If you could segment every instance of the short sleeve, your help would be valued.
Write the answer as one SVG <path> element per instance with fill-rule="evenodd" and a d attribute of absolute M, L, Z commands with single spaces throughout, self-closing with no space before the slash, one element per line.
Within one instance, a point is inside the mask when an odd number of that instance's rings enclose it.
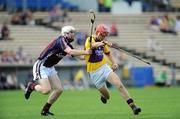
<path fill-rule="evenodd" d="M 109 54 L 110 53 L 109 48 L 108 44 L 107 46 L 106 44 L 104 47 L 104 52 L 105 54 Z"/>

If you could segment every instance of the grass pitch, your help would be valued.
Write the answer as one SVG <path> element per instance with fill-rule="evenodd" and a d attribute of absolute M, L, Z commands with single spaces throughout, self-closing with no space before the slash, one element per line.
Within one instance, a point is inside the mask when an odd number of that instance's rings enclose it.
<path fill-rule="evenodd" d="M 36 92 L 33 93 L 28 101 L 24 99 L 24 91 L 0 91 L 0 119 L 180 119 L 180 87 L 164 88 L 158 88 L 150 87 L 148 88 L 132 88 L 128 89 L 130 93 L 134 98 L 135 102 L 142 108 L 142 112 L 139 116 L 134 116 L 132 112 L 125 102 L 119 94 L 118 90 L 110 90 L 111 98 L 107 104 L 101 104 L 100 97 L 98 91 L 94 89 L 88 90 L 79 91 L 75 90 L 71 91 L 64 91 L 62 95 L 52 107 L 51 110 L 56 115 L 51 117 L 41 117 L 40 112 L 42 107 L 46 101 L 48 96 L 42 95 Z"/>

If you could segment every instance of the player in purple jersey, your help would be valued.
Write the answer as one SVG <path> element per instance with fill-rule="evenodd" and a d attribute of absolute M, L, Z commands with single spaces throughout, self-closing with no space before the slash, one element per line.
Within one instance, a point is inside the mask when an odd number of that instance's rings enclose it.
<path fill-rule="evenodd" d="M 68 54 L 68 55 L 72 55 L 74 56 L 90 54 L 91 52 L 90 50 L 86 51 L 87 50 L 77 50 L 73 49 L 73 47 L 70 43 L 74 40 L 75 32 L 75 28 L 71 26 L 64 26 L 62 29 L 61 34 L 58 38 L 52 41 L 43 51 L 38 58 L 33 67 L 33 72 L 34 80 L 33 82 L 29 82 L 27 88 L 26 87 L 25 98 L 28 100 L 31 94 L 34 90 L 39 92 L 43 94 L 48 94 L 51 90 L 52 92 L 43 108 L 41 112 L 41 115 L 45 116 L 54 115 L 53 113 L 49 111 L 49 110 L 51 106 L 58 98 L 61 94 L 63 90 L 60 80 L 54 67 L 62 58 Z M 38 85 L 36 82 L 34 81 L 38 81 Z"/>

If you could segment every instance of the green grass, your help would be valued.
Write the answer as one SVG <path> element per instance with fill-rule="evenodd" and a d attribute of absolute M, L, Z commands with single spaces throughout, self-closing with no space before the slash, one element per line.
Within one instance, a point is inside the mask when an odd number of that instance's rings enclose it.
<path fill-rule="evenodd" d="M 137 88 L 128 89 L 130 93 L 134 98 L 136 103 L 142 108 L 142 112 L 139 116 L 134 116 L 124 100 L 120 96 L 118 91 L 114 90 L 110 91 L 111 95 L 111 99 L 105 105 L 100 102 L 99 95 L 98 91 L 93 89 L 89 90 L 79 91 L 76 90 L 72 91 L 64 91 L 62 95 L 52 107 L 51 111 L 55 113 L 55 116 L 51 117 L 44 117 L 40 116 L 40 111 L 43 105 L 46 101 L 48 96 L 43 95 L 33 91 L 32 97 L 28 101 L 24 99 L 24 91 L 0 91 L 0 119 L 50 119 L 48 118 L 55 119 L 180 119 L 180 88 L 156 88 L 150 87 L 148 88 Z"/>

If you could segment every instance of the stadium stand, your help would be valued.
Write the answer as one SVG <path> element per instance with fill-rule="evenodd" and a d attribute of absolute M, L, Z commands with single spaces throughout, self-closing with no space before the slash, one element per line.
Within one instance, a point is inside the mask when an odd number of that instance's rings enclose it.
<path fill-rule="evenodd" d="M 125 46 L 131 49 L 142 50 L 146 51 L 146 40 L 149 36 L 150 35 L 155 35 L 158 41 L 162 46 L 164 51 L 164 57 L 168 56 L 167 57 L 167 59 L 172 59 L 172 57 L 169 52 L 176 52 L 180 51 L 177 48 L 171 46 L 178 46 L 180 41 L 176 40 L 180 37 L 179 36 L 165 35 L 161 33 L 152 31 L 148 28 L 147 23 L 149 19 L 152 14 L 147 14 L 136 16 L 130 15 L 109 15 L 109 19 L 105 16 L 108 14 L 97 14 L 98 18 L 96 20 L 96 24 L 103 22 L 104 22 L 104 18 L 106 17 L 105 23 L 110 24 L 111 22 L 115 22 L 117 23 L 117 27 L 120 32 L 120 36 L 118 37 L 110 37 L 111 41 L 117 42 L 120 41 L 120 46 Z M 16 39 L 15 43 L 19 39 L 24 39 L 24 36 L 25 37 L 31 41 L 35 40 L 37 45 L 38 46 L 43 46 L 37 43 L 43 43 L 47 43 L 48 42 L 44 42 L 47 38 L 49 42 L 50 37 L 51 39 L 56 33 L 55 37 L 58 33 L 58 31 L 55 31 L 51 29 L 47 29 L 42 27 L 36 26 L 37 27 L 19 26 L 9 26 L 12 30 L 12 37 L 13 37 L 17 38 Z M 89 18 L 86 17 L 86 14 L 82 13 L 71 13 L 69 17 L 73 18 L 74 26 L 78 29 L 82 29 L 88 31 L 90 27 Z M 48 14 L 44 13 L 35 13 L 34 16 L 36 18 L 42 18 L 46 16 Z M 172 62 L 177 60 L 173 58 Z M 30 33 L 30 30 L 33 35 L 33 37 Z M 38 34 L 35 37 L 34 33 Z M 47 32 L 49 34 L 46 36 Z M 41 39 L 44 39 L 43 42 Z"/>
<path fill-rule="evenodd" d="M 162 60 L 170 64 L 164 66 L 168 68 L 168 76 L 172 78 L 172 63 L 176 63 L 177 69 L 180 65 L 180 44 L 179 35 L 175 36 L 158 32 L 155 32 L 149 29 L 148 22 L 151 17 L 160 13 L 147 13 L 136 15 L 116 15 L 105 13 L 97 13 L 96 15 L 97 17 L 94 25 L 101 23 L 112 24 L 110 23 L 115 22 L 119 32 L 119 36 L 115 37 L 109 37 L 110 42 L 115 42 L 133 53 L 140 53 L 139 56 L 145 54 L 147 59 L 153 62 L 153 58 L 160 59 L 164 59 Z M 49 42 L 55 37 L 59 35 L 59 31 L 42 26 L 36 26 L 32 27 L 28 26 L 15 26 L 9 25 L 12 32 L 11 35 L 14 39 L 13 41 L 4 41 L 0 43 L 0 48 L 7 50 L 7 49 L 16 50 L 19 46 L 23 46 L 25 51 L 32 55 L 34 60 L 40 52 L 45 46 Z M 73 26 L 78 30 L 82 30 L 86 31 L 90 33 L 91 23 L 88 17 L 88 13 L 80 12 L 70 12 L 69 15 L 73 20 Z M 154 35 L 162 47 L 163 49 L 163 56 L 161 56 L 157 53 L 149 52 L 146 46 L 147 40 L 150 35 Z M 162 68 L 163 62 L 154 62 L 152 66 L 156 70 L 154 71 L 157 75 Z M 48 12 L 38 12 L 34 14 L 34 19 L 40 19 L 44 18 L 48 16 Z M 140 66 L 145 66 L 144 64 L 138 61 L 133 58 L 129 57 L 129 59 L 133 65 Z M 4 13 L 0 14 L 0 15 L 4 15 Z M 177 15 L 176 13 L 172 15 Z M 9 17 L 10 20 L 10 16 L 5 16 Z"/>
<path fill-rule="evenodd" d="M 180 9 L 180 1 L 178 0 L 170 0 L 170 5 L 171 5 L 174 10 L 175 8 L 175 11 L 179 9 Z"/>
<path fill-rule="evenodd" d="M 32 55 L 33 59 L 34 57 L 35 59 L 40 52 L 51 40 L 54 37 L 58 35 L 58 31 L 54 31 L 54 30 L 38 26 L 31 27 L 27 26 L 11 26 L 10 24 L 11 33 L 11 37 L 15 38 L 14 39 L 13 41 L 2 41 L 1 43 L 1 47 L 2 49 L 11 50 L 16 50 L 19 46 L 23 46 L 25 52 Z"/>

